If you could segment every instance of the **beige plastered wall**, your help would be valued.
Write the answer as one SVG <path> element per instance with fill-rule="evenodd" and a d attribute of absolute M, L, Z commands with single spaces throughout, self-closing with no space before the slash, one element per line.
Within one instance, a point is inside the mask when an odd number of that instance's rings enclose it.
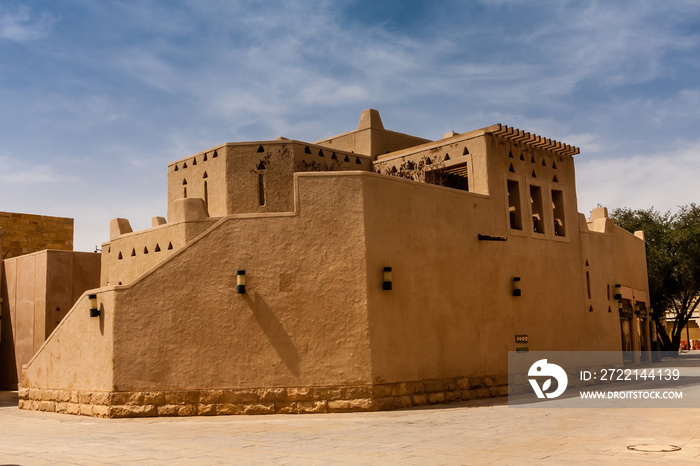
<path fill-rule="evenodd" d="M 102 244 L 102 261 L 100 286 L 121 285 L 128 284 L 173 254 L 213 225 L 217 219 L 206 219 L 201 221 L 170 223 L 131 233 L 124 234 L 107 242 Z"/>
<path fill-rule="evenodd" d="M 117 293 L 112 289 L 101 290 L 98 296 L 98 307 L 101 311 L 100 316 L 95 318 L 89 317 L 90 304 L 88 298 L 89 291 L 82 295 L 68 314 L 24 368 L 21 387 L 29 389 L 59 390 L 110 391 L 113 386 L 113 371 L 114 351 L 113 336 L 114 314 L 107 311 L 119 306 Z"/>
<path fill-rule="evenodd" d="M 576 203 L 572 158 L 485 135 L 465 139 L 455 138 L 454 148 L 459 152 L 468 147 L 469 155 L 464 157 L 471 168 L 470 193 L 396 179 L 366 178 L 366 209 L 368 248 L 368 293 L 374 381 L 378 383 L 416 380 L 470 374 L 503 375 L 507 370 L 507 352 L 526 345 L 531 350 L 616 350 L 620 348 L 618 313 L 606 311 L 612 301 L 597 291 L 615 280 L 612 237 L 607 237 L 606 248 L 583 255 Z M 523 227 L 520 231 L 511 229 L 508 222 L 506 185 L 508 178 L 519 182 Z M 530 186 L 539 186 L 543 195 L 545 232 L 534 233 L 531 221 Z M 566 237 L 554 236 L 551 189 L 561 190 L 564 194 Z M 596 265 L 595 295 L 587 299 L 585 267 L 586 258 Z M 393 267 L 394 291 L 383 291 L 380 285 L 384 266 Z M 522 297 L 512 297 L 513 277 L 521 277 Z M 478 241 L 478 234 L 506 237 L 507 241 Z M 528 335 L 528 345 L 516 344 L 514 335 Z M 434 149 L 433 154 L 452 150 L 446 146 Z M 387 156 L 383 163 L 399 162 Z M 426 152 L 417 152 L 406 156 L 423 156 Z"/>
<path fill-rule="evenodd" d="M 294 212 L 285 214 L 252 214 L 227 217 L 133 283 L 97 294 L 101 303 L 105 292 L 115 297 L 104 306 L 105 334 L 111 347 L 106 350 L 102 343 L 95 350 L 103 352 L 84 364 L 68 354 L 76 333 L 94 327 L 88 334 L 98 339 L 98 319 L 87 318 L 87 309 L 75 308 L 51 338 L 60 338 L 43 349 L 45 353 L 50 347 L 52 357 L 37 356 L 26 372 L 27 387 L 59 388 L 54 380 L 63 380 L 66 371 L 77 381 L 89 380 L 91 371 L 110 370 L 109 387 L 102 389 L 121 391 L 341 385 L 371 383 L 371 367 L 366 308 L 362 179 L 349 173 L 329 175 L 312 173 L 295 175 L 299 184 Z M 247 294 L 235 294 L 237 269 L 247 270 Z M 105 362 L 113 356 L 113 368 Z"/>
<path fill-rule="evenodd" d="M 66 251 L 48 250 L 21 256 L 3 261 L 3 274 L 2 288 L 4 325 L 1 345 L 2 367 L 0 373 L 0 382 L 5 389 L 15 387 L 21 378 L 21 366 L 27 363 L 66 315 L 72 306 L 86 289 L 99 286 L 100 254 Z"/>
<path fill-rule="evenodd" d="M 261 141 L 241 143 L 227 143 L 174 162 L 168 165 L 168 219 L 172 219 L 174 201 L 184 197 L 198 197 L 204 199 L 211 217 L 221 217 L 232 214 L 252 213 L 288 212 L 293 209 L 293 185 L 292 176 L 294 172 L 323 171 L 371 170 L 371 159 L 367 156 L 296 141 L 284 140 L 280 141 Z M 261 174 L 264 192 L 262 204 L 260 193 Z"/>

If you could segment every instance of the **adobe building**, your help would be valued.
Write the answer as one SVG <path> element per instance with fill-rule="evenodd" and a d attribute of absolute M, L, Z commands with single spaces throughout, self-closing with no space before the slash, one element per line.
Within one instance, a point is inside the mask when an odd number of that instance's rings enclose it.
<path fill-rule="evenodd" d="M 0 212 L 0 309 L 0 389 L 16 390 L 21 376 L 22 366 L 30 360 L 85 290 L 99 286 L 100 254 L 73 251 L 73 219 L 20 213 Z"/>
<path fill-rule="evenodd" d="M 508 350 L 634 350 L 649 355 L 648 289 L 643 234 L 633 235 L 615 226 L 604 208 L 595 209 L 590 219 L 577 212 L 573 155 L 577 148 L 499 124 L 461 134 L 452 132 L 436 142 L 384 129 L 376 110 L 363 111 L 358 129 L 313 143 L 284 139 L 220 145 L 168 164 L 168 218 L 154 217 L 150 229 L 133 232 L 127 219 L 112 220 L 109 241 L 102 245 L 101 286 L 83 295 L 23 371 L 20 408 L 107 417 L 351 411 L 387 409 L 506 394 Z"/>

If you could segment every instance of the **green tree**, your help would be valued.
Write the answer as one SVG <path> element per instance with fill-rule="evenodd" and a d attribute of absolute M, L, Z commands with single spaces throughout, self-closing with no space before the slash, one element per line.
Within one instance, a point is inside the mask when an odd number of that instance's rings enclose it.
<path fill-rule="evenodd" d="M 675 351 L 679 349 L 683 331 L 692 315 L 700 303 L 700 206 L 692 203 L 681 207 L 676 213 L 656 211 L 652 208 L 645 210 L 632 210 L 628 208 L 619 208 L 614 210 L 611 216 L 619 226 L 631 232 L 643 230 L 646 238 L 646 251 L 650 292 L 650 303 L 653 310 L 651 316 L 655 323 L 663 351 Z M 676 316 L 673 325 L 668 331 L 663 324 L 665 316 Z"/>

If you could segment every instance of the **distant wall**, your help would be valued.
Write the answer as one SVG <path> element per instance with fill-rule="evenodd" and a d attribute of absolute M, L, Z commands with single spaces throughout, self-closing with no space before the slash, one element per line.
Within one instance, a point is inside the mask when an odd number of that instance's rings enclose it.
<path fill-rule="evenodd" d="M 84 291 L 99 286 L 100 264 L 100 254 L 65 251 L 45 250 L 3 261 L 2 299 L 2 340 L 0 344 L 0 388 L 15 388 L 20 377 L 22 365 L 28 362 L 56 327 Z"/>
<path fill-rule="evenodd" d="M 73 232 L 74 222 L 72 218 L 66 218 L 17 213 L 0 212 L 0 229 L 2 229 L 2 255 L 5 259 L 46 249 L 66 250 L 70 252 L 73 248 Z"/>

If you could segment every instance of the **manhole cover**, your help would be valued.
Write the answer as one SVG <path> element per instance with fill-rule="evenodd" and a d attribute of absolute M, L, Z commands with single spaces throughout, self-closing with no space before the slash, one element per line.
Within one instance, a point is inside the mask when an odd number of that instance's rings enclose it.
<path fill-rule="evenodd" d="M 655 444 L 641 444 L 637 445 L 633 445 L 627 446 L 627 449 L 636 451 L 647 452 L 670 452 L 677 451 L 681 450 L 681 447 L 673 445 Z"/>

